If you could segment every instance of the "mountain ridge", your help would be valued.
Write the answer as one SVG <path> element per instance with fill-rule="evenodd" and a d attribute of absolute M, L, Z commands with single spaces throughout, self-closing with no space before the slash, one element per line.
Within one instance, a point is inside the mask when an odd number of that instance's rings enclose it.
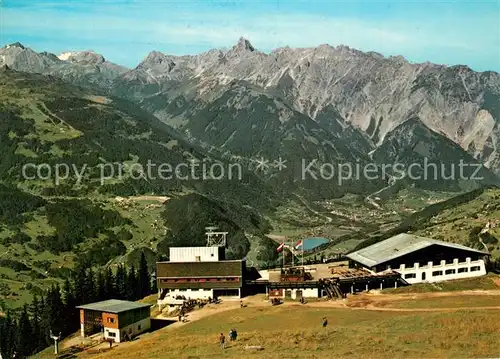
<path fill-rule="evenodd" d="M 377 147 L 382 145 L 386 135 L 413 115 L 418 115 L 426 126 L 450 139 L 500 176 L 500 106 L 500 75 L 492 71 L 475 72 L 465 65 L 448 66 L 429 63 L 412 64 L 401 56 L 386 57 L 375 52 L 364 52 L 342 45 L 335 47 L 325 44 L 310 48 L 298 48 L 282 47 L 267 53 L 259 51 L 245 38 L 240 38 L 234 46 L 226 50 L 214 49 L 195 55 L 169 55 L 153 50 L 135 68 L 117 70 L 111 65 L 83 65 L 78 61 L 73 70 L 68 62 L 53 68 L 50 57 L 37 54 L 21 45 L 26 55 L 15 63 L 5 61 L 6 48 L 0 49 L 0 54 L 7 65 L 15 69 L 56 75 L 72 83 L 98 88 L 106 92 L 136 101 L 145 109 L 165 122 L 176 127 L 179 121 L 184 122 L 201 108 L 220 97 L 226 87 L 233 82 L 243 81 L 258 87 L 266 93 L 319 123 L 334 134 L 339 126 L 351 125 Z M 178 100 L 195 104 L 186 113 L 175 104 Z M 30 55 L 39 59 L 30 68 Z"/>

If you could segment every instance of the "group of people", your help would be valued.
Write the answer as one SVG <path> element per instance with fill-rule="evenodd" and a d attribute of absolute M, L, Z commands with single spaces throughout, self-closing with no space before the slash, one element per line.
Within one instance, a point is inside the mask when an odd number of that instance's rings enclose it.
<path fill-rule="evenodd" d="M 231 329 L 229 332 L 229 337 L 230 341 L 235 341 L 237 337 L 237 331 L 235 329 Z"/>
<path fill-rule="evenodd" d="M 235 329 L 231 329 L 229 332 L 229 340 L 231 341 L 235 341 L 237 338 L 237 332 Z M 223 333 L 220 333 L 219 340 L 219 342 L 221 349 L 225 349 L 225 345 L 226 339 Z"/>

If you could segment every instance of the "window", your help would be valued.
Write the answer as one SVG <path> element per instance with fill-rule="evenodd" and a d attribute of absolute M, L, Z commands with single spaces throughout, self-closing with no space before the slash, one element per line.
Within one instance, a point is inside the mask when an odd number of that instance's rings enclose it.
<path fill-rule="evenodd" d="M 195 256 L 195 260 L 196 262 L 200 262 L 201 261 L 201 257 L 199 256 Z"/>
<path fill-rule="evenodd" d="M 470 271 L 472 272 L 474 271 L 478 271 L 480 270 L 480 266 L 472 266 L 474 267 L 470 267 Z"/>
<path fill-rule="evenodd" d="M 443 275 L 443 271 L 433 271 L 432 274 L 432 276 L 439 276 Z"/>
<path fill-rule="evenodd" d="M 107 334 L 110 338 L 111 337 L 115 338 L 116 337 L 116 333 L 112 332 L 109 332 L 108 330 Z"/>
<path fill-rule="evenodd" d="M 414 273 L 408 273 L 407 275 L 406 273 L 404 277 L 405 279 L 416 278 L 416 274 Z"/>
<path fill-rule="evenodd" d="M 458 273 L 464 273 L 468 272 L 468 268 L 459 268 L 458 271 Z"/>
<path fill-rule="evenodd" d="M 108 317 L 107 320 L 108 323 L 115 323 L 115 322 L 114 318 L 112 318 Z"/>
<path fill-rule="evenodd" d="M 456 270 L 454 269 L 449 269 L 445 271 L 445 275 L 455 274 L 456 272 Z"/>
<path fill-rule="evenodd" d="M 214 257 L 214 255 L 215 254 L 211 253 L 211 257 Z"/>

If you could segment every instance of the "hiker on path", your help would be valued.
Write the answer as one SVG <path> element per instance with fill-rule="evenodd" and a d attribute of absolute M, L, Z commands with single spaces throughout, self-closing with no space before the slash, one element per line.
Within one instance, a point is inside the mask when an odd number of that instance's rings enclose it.
<path fill-rule="evenodd" d="M 328 323 L 327 319 L 328 318 L 324 317 L 322 323 L 322 324 L 325 329 Z"/>
<path fill-rule="evenodd" d="M 219 342 L 221 349 L 225 349 L 225 337 L 223 333 L 220 333 Z"/>

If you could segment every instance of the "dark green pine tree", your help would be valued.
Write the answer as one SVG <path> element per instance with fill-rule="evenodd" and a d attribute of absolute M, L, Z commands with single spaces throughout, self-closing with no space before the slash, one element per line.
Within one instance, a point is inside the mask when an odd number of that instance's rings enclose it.
<path fill-rule="evenodd" d="M 121 299 L 123 300 L 127 299 L 127 274 L 122 264 L 119 264 L 117 269 L 115 278 L 116 286 L 116 295 L 117 299 Z"/>
<path fill-rule="evenodd" d="M 17 330 L 16 335 L 16 351 L 20 357 L 26 357 L 30 355 L 34 352 L 35 348 L 35 343 L 32 339 L 33 331 L 28 312 L 28 308 L 26 304 L 22 310 L 19 318 Z"/>
<path fill-rule="evenodd" d="M 47 330 L 51 330 L 56 335 L 63 331 L 63 323 L 65 319 L 63 316 L 63 303 L 61 297 L 61 293 L 60 288 L 58 284 L 54 285 L 49 290 L 47 294 L 45 306 L 46 313 L 45 318 L 47 326 Z"/>
<path fill-rule="evenodd" d="M 67 277 L 63 286 L 62 292 L 63 310 L 63 315 L 64 319 L 62 333 L 65 336 L 70 334 L 76 331 L 79 327 L 79 318 L 78 311 L 75 307 L 77 306 L 75 296 L 74 289 Z"/>
<path fill-rule="evenodd" d="M 16 349 L 16 341 L 17 323 L 13 319 L 9 310 L 4 317 L 0 317 L 0 352 L 4 358 L 11 358 L 13 353 Z"/>
<path fill-rule="evenodd" d="M 32 330 L 32 338 L 34 350 L 36 352 L 40 351 L 46 347 L 46 341 L 43 336 L 42 323 L 42 314 L 43 308 L 42 310 L 41 304 L 37 296 L 35 295 L 30 306 L 30 311 Z"/>
<path fill-rule="evenodd" d="M 50 315 L 49 311 L 47 307 L 47 298 L 42 296 L 40 299 L 40 324 L 41 322 L 40 333 L 39 338 L 41 343 L 44 348 L 50 345 L 51 337 L 50 339 L 49 332 L 50 320 L 49 315 Z M 47 294 L 48 296 L 48 291 Z"/>
<path fill-rule="evenodd" d="M 126 299 L 132 301 L 139 299 L 139 287 L 137 275 L 135 269 L 135 268 L 132 264 L 127 274 L 126 283 Z"/>
<path fill-rule="evenodd" d="M 151 277 L 149 272 L 148 265 L 144 252 L 142 252 L 140 259 L 138 275 L 139 293 L 140 298 L 143 298 L 151 294 Z"/>
<path fill-rule="evenodd" d="M 103 299 L 111 299 L 115 297 L 116 296 L 115 291 L 115 278 L 113 274 L 112 270 L 109 266 L 105 270 L 104 280 L 105 284 L 105 298 Z"/>
<path fill-rule="evenodd" d="M 105 275 L 104 269 L 100 268 L 97 269 L 96 278 L 96 296 L 95 300 L 97 301 L 101 301 L 106 299 Z"/>
<path fill-rule="evenodd" d="M 85 283 L 85 288 L 87 295 L 87 303 L 91 303 L 96 301 L 97 294 L 96 293 L 96 284 L 95 280 L 94 271 L 90 267 L 87 272 Z"/>
<path fill-rule="evenodd" d="M 77 268 L 75 272 L 76 274 L 74 278 L 74 282 L 73 286 L 75 299 L 77 305 L 80 305 L 89 303 L 88 298 L 88 296 L 86 292 L 86 269 L 84 268 Z"/>

